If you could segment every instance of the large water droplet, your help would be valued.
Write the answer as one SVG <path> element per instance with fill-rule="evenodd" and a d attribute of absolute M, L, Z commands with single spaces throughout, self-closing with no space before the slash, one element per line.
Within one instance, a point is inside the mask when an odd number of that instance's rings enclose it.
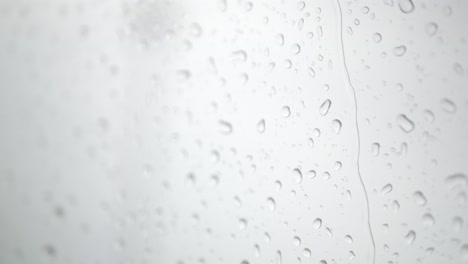
<path fill-rule="evenodd" d="M 302 245 L 301 244 L 301 239 L 299 237 L 295 236 L 293 239 L 293 245 L 298 246 Z"/>

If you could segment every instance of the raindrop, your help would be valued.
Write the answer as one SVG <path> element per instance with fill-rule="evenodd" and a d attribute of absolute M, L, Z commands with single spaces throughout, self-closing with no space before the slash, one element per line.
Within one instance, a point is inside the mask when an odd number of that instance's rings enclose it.
<path fill-rule="evenodd" d="M 296 182 L 299 184 L 301 183 L 303 178 L 302 173 L 300 170 L 301 169 L 295 168 L 293 171 L 293 176 Z"/>
<path fill-rule="evenodd" d="M 320 228 L 322 224 L 322 220 L 320 218 L 316 218 L 313 222 L 313 226 L 316 230 Z"/>
<path fill-rule="evenodd" d="M 301 11 L 305 8 L 305 2 L 303 1 L 299 1 L 297 5 L 298 10 Z"/>
<path fill-rule="evenodd" d="M 291 46 L 291 52 L 295 55 L 299 54 L 301 50 L 301 48 L 299 44 L 295 43 Z"/>
<path fill-rule="evenodd" d="M 381 34 L 379 33 L 374 33 L 372 37 L 373 41 L 376 43 L 377 43 L 381 42 L 382 38 Z"/>
<path fill-rule="evenodd" d="M 289 106 L 284 106 L 281 110 L 282 115 L 284 118 L 288 118 L 289 117 L 291 113 L 290 108 Z"/>
<path fill-rule="evenodd" d="M 426 34 L 431 37 L 435 35 L 436 34 L 438 30 L 438 26 L 437 24 L 433 22 L 430 22 L 426 24 L 425 29 Z"/>
<path fill-rule="evenodd" d="M 283 46 L 284 44 L 284 35 L 282 34 L 277 34 L 275 38 L 276 39 L 276 43 L 280 46 Z"/>
<path fill-rule="evenodd" d="M 276 181 L 275 183 L 275 187 L 277 191 L 280 191 L 282 189 L 282 185 L 281 181 Z"/>
<path fill-rule="evenodd" d="M 379 155 L 380 145 L 379 143 L 373 143 L 371 146 L 371 150 L 373 155 L 376 156 L 378 156 Z"/>
<path fill-rule="evenodd" d="M 330 173 L 326 171 L 322 173 L 322 177 L 323 179 L 328 180 L 330 179 Z"/>
<path fill-rule="evenodd" d="M 429 213 L 427 213 L 422 216 L 422 221 L 423 225 L 429 227 L 433 225 L 434 225 L 435 221 L 434 217 Z"/>
<path fill-rule="evenodd" d="M 413 198 L 416 204 L 420 206 L 425 206 L 427 202 L 427 200 L 426 198 L 421 191 L 417 191 L 413 194 Z"/>
<path fill-rule="evenodd" d="M 275 211 L 276 207 L 276 204 L 274 199 L 270 197 L 267 200 L 267 205 L 270 211 L 273 211 L 271 212 Z"/>
<path fill-rule="evenodd" d="M 293 244 L 296 246 L 300 246 L 301 244 L 301 239 L 299 237 L 295 236 L 293 239 Z"/>
<path fill-rule="evenodd" d="M 233 132 L 233 128 L 231 124 L 228 122 L 223 120 L 219 120 L 218 123 L 220 127 L 219 130 L 221 133 L 227 135 L 232 133 Z"/>
<path fill-rule="evenodd" d="M 398 201 L 394 200 L 392 203 L 392 208 L 395 213 L 397 213 L 399 211 L 400 207 L 400 205 Z"/>
<path fill-rule="evenodd" d="M 401 114 L 396 118 L 397 123 L 402 130 L 407 133 L 411 132 L 414 128 L 415 127 L 414 123 L 403 114 Z"/>
<path fill-rule="evenodd" d="M 397 46 L 393 48 L 393 54 L 396 56 L 402 56 L 406 53 L 407 49 L 406 46 L 402 45 L 398 46 Z"/>
<path fill-rule="evenodd" d="M 455 113 L 456 111 L 456 106 L 454 102 L 446 98 L 445 98 L 441 100 L 441 106 L 444 111 L 448 113 Z"/>
<path fill-rule="evenodd" d="M 411 245 L 414 242 L 416 238 L 416 233 L 412 230 L 410 231 L 409 231 L 405 237 L 406 242 Z"/>
<path fill-rule="evenodd" d="M 345 242 L 349 244 L 352 244 L 353 243 L 353 239 L 350 235 L 346 235 L 344 238 Z"/>
<path fill-rule="evenodd" d="M 342 125 L 341 121 L 337 119 L 334 119 L 331 124 L 333 132 L 337 135 L 339 134 L 341 129 Z"/>
<path fill-rule="evenodd" d="M 265 121 L 266 120 L 262 119 L 257 123 L 257 131 L 260 133 L 264 133 L 265 131 Z"/>
<path fill-rule="evenodd" d="M 327 99 L 322 103 L 322 104 L 319 109 L 320 114 L 323 116 L 325 116 L 328 112 L 331 106 L 331 100 Z"/>
<path fill-rule="evenodd" d="M 383 187 L 382 187 L 381 191 L 382 195 L 385 195 L 389 193 L 393 190 L 393 186 L 391 184 L 387 184 Z"/>
<path fill-rule="evenodd" d="M 309 170 L 307 173 L 308 178 L 315 178 L 316 176 L 316 171 L 314 170 Z"/>
<path fill-rule="evenodd" d="M 311 66 L 310 68 L 309 66 L 308 71 L 309 76 L 314 77 L 316 76 L 316 74 L 313 68 Z"/>
<path fill-rule="evenodd" d="M 311 252 L 308 248 L 304 248 L 303 253 L 304 256 L 308 258 L 312 257 L 311 256 Z"/>
<path fill-rule="evenodd" d="M 237 50 L 232 53 L 232 57 L 233 61 L 237 61 L 244 62 L 247 60 L 247 53 L 243 50 Z"/>
<path fill-rule="evenodd" d="M 412 0 L 398 0 L 398 5 L 400 9 L 403 13 L 411 13 L 415 8 L 413 3 Z"/>
<path fill-rule="evenodd" d="M 392 0 L 384 0 L 384 4 L 388 5 L 389 6 L 393 6 L 394 5 L 394 1 Z"/>
<path fill-rule="evenodd" d="M 239 223 L 238 223 L 240 231 L 241 230 L 245 230 L 247 227 L 247 222 L 246 220 L 242 218 L 243 219 L 239 219 Z"/>

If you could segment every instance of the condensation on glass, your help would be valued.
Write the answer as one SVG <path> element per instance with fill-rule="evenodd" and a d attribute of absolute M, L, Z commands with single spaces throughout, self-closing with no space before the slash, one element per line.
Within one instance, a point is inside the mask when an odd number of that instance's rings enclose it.
<path fill-rule="evenodd" d="M 158 263 L 162 264 L 219 263 L 250 264 L 329 263 L 383 264 L 411 263 L 468 263 L 468 84 L 466 68 L 468 60 L 468 2 L 453 0 L 257 0 L 70 0 L 2 0 L 0 10 L 0 263 Z"/>

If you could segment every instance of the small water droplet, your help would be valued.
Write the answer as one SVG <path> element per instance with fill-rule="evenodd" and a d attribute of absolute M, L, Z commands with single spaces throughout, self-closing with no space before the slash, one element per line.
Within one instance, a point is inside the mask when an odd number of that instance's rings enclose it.
<path fill-rule="evenodd" d="M 264 133 L 265 131 L 265 121 L 266 120 L 262 119 L 257 123 L 257 131 L 260 133 Z"/>
<path fill-rule="evenodd" d="M 276 207 L 276 203 L 274 199 L 270 197 L 268 198 L 267 199 L 267 205 L 270 211 L 273 211 L 271 212 L 275 211 Z"/>
<path fill-rule="evenodd" d="M 454 217 L 452 221 L 453 230 L 458 233 L 462 231 L 463 224 L 464 222 L 462 218 L 457 216 L 458 217 Z"/>
<path fill-rule="evenodd" d="M 383 187 L 382 187 L 381 191 L 382 195 L 385 195 L 389 193 L 393 190 L 393 186 L 391 184 L 387 184 Z"/>
<path fill-rule="evenodd" d="M 429 213 L 427 213 L 422 216 L 422 221 L 423 225 L 429 227 L 433 225 L 434 225 L 435 221 L 434 217 Z"/>
<path fill-rule="evenodd" d="M 413 0 L 398 0 L 398 5 L 400 9 L 403 13 L 410 13 L 414 11 L 415 7 L 412 1 Z"/>
<path fill-rule="evenodd" d="M 239 226 L 240 231 L 241 230 L 245 230 L 247 228 L 247 224 L 248 224 L 246 219 L 241 218 L 240 220 L 239 218 L 239 224 L 238 222 Z"/>
<path fill-rule="evenodd" d="M 316 76 L 315 70 L 311 67 L 310 68 L 309 66 L 308 71 L 309 76 L 314 77 Z"/>
<path fill-rule="evenodd" d="M 456 111 L 456 106 L 454 102 L 449 99 L 445 98 L 441 100 L 441 106 L 444 111 L 448 113 L 455 113 Z"/>
<path fill-rule="evenodd" d="M 322 224 L 322 220 L 320 218 L 316 218 L 313 222 L 313 226 L 316 230 L 320 228 Z"/>
<path fill-rule="evenodd" d="M 413 194 L 413 198 L 416 204 L 420 206 L 425 206 L 427 202 L 427 200 L 423 193 L 421 191 L 417 191 Z"/>
<path fill-rule="evenodd" d="M 397 123 L 402 130 L 407 133 L 411 132 L 414 128 L 415 126 L 413 122 L 405 115 L 404 114 L 400 114 L 397 118 Z"/>
<path fill-rule="evenodd" d="M 228 122 L 223 120 L 219 120 L 218 123 L 220 127 L 219 131 L 223 134 L 227 135 L 232 133 L 233 132 L 233 128 L 231 124 L 231 123 Z"/>
<path fill-rule="evenodd" d="M 405 237 L 406 242 L 411 245 L 415 240 L 416 238 L 416 233 L 412 230 L 410 230 Z"/>
<path fill-rule="evenodd" d="M 435 35 L 436 34 L 438 30 L 438 26 L 437 24 L 433 22 L 430 22 L 426 24 L 425 29 L 426 34 L 431 37 Z"/>
<path fill-rule="evenodd" d="M 293 239 L 293 245 L 298 246 L 302 245 L 301 244 L 301 239 L 299 237 L 295 236 Z"/>
<path fill-rule="evenodd" d="M 300 53 L 301 49 L 300 45 L 296 43 L 295 43 L 291 45 L 291 50 L 292 54 L 296 55 Z"/>
<path fill-rule="evenodd" d="M 331 100 L 327 99 L 322 103 L 322 104 L 319 109 L 320 114 L 323 116 L 325 116 L 328 112 L 331 106 Z"/>
<path fill-rule="evenodd" d="M 379 33 L 374 33 L 372 37 L 373 41 L 376 43 L 377 43 L 381 42 L 382 38 L 381 34 Z"/>
<path fill-rule="evenodd" d="M 302 173 L 300 170 L 301 169 L 295 168 L 293 171 L 293 176 L 296 182 L 299 184 L 301 183 L 303 178 Z"/>
<path fill-rule="evenodd" d="M 288 118 L 289 117 L 291 113 L 290 108 L 289 106 L 284 106 L 281 110 L 282 115 L 284 118 Z"/>
<path fill-rule="evenodd" d="M 352 244 L 353 243 L 353 239 L 350 235 L 346 235 L 344 238 L 345 242 L 349 244 Z"/>
<path fill-rule="evenodd" d="M 310 178 L 315 178 L 316 176 L 316 171 L 314 170 L 309 170 L 307 173 L 307 177 Z"/>
<path fill-rule="evenodd" d="M 276 181 L 275 183 L 275 187 L 277 191 L 280 191 L 282 187 L 282 185 L 281 181 Z"/>
<path fill-rule="evenodd" d="M 285 41 L 284 39 L 284 35 L 282 34 L 278 34 L 275 36 L 276 42 L 279 46 L 283 46 Z"/>
<path fill-rule="evenodd" d="M 398 46 L 397 46 L 393 48 L 393 54 L 396 56 L 402 56 L 406 53 L 407 49 L 406 46 L 402 45 Z"/>
<path fill-rule="evenodd" d="M 303 253 L 303 254 L 306 258 L 310 258 L 311 256 L 311 252 L 308 248 L 304 248 Z"/>
<path fill-rule="evenodd" d="M 373 155 L 376 156 L 378 156 L 379 155 L 380 145 L 379 143 L 373 143 L 371 146 L 371 150 Z"/>
<path fill-rule="evenodd" d="M 334 119 L 331 124 L 333 132 L 337 135 L 340 133 L 342 125 L 341 121 L 337 119 Z"/>

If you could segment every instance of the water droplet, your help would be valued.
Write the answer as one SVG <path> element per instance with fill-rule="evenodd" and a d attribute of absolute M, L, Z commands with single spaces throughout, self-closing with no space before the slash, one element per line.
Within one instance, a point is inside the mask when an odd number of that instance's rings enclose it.
<path fill-rule="evenodd" d="M 238 222 L 239 226 L 240 231 L 241 230 L 245 230 L 247 227 L 247 220 L 246 220 L 242 218 L 240 219 L 239 220 L 239 224 Z"/>
<path fill-rule="evenodd" d="M 277 191 L 280 191 L 282 187 L 282 185 L 281 181 L 276 181 L 275 183 L 275 187 Z"/>
<path fill-rule="evenodd" d="M 463 261 L 468 261 L 468 244 L 465 244 L 461 247 L 460 252 L 461 256 Z"/>
<path fill-rule="evenodd" d="M 467 186 L 468 186 L 468 178 L 465 174 L 459 173 L 455 173 L 457 174 L 453 174 L 446 177 L 445 181 L 448 186 L 449 184 L 449 188 L 452 189 L 456 188 L 458 186 L 462 186 L 460 187 Z"/>
<path fill-rule="evenodd" d="M 376 43 L 377 43 L 381 42 L 382 38 L 381 34 L 379 33 L 374 33 L 372 37 L 373 41 Z"/>
<path fill-rule="evenodd" d="M 309 66 L 308 71 L 309 76 L 314 77 L 316 76 L 316 74 L 313 68 L 311 66 L 310 68 Z"/>
<path fill-rule="evenodd" d="M 331 124 L 333 132 L 337 135 L 340 133 L 342 125 L 341 121 L 337 119 L 334 119 Z"/>
<path fill-rule="evenodd" d="M 284 44 L 284 35 L 282 34 L 277 34 L 275 38 L 276 39 L 276 43 L 280 46 L 283 46 Z"/>
<path fill-rule="evenodd" d="M 265 131 L 265 121 L 266 120 L 262 119 L 257 123 L 257 131 L 260 133 L 264 133 Z"/>
<path fill-rule="evenodd" d="M 301 183 L 303 178 L 302 173 L 300 170 L 301 169 L 295 168 L 293 171 L 293 176 L 296 182 L 299 184 Z"/>
<path fill-rule="evenodd" d="M 405 237 L 406 242 L 411 245 L 414 242 L 416 238 L 416 233 L 412 230 L 410 231 L 409 231 Z"/>
<path fill-rule="evenodd" d="M 314 147 L 315 143 L 313 139 L 311 138 L 309 138 L 308 141 L 309 146 L 312 148 Z"/>
<path fill-rule="evenodd" d="M 237 50 L 232 53 L 232 57 L 233 61 L 244 62 L 247 60 L 247 53 L 243 50 Z"/>
<path fill-rule="evenodd" d="M 412 0 L 398 0 L 398 5 L 400 9 L 403 13 L 411 13 L 415 8 L 413 3 Z"/>
<path fill-rule="evenodd" d="M 413 198 L 416 204 L 420 206 L 425 206 L 427 202 L 427 200 L 426 198 L 421 191 L 417 191 L 413 194 Z"/>
<path fill-rule="evenodd" d="M 328 263 L 324 260 L 322 260 L 318 263 L 321 264 L 326 264 Z"/>
<path fill-rule="evenodd" d="M 308 248 L 304 248 L 303 253 L 303 254 L 306 258 L 310 258 L 311 256 L 311 252 Z"/>
<path fill-rule="evenodd" d="M 292 54 L 296 55 L 300 53 L 301 49 L 300 45 L 296 43 L 295 43 L 291 45 L 291 50 Z"/>
<path fill-rule="evenodd" d="M 293 239 L 293 245 L 298 246 L 302 245 L 301 244 L 301 239 L 299 237 L 295 236 Z"/>
<path fill-rule="evenodd" d="M 394 5 L 394 1 L 392 0 L 384 0 L 384 4 L 388 5 L 389 6 L 393 6 Z"/>
<path fill-rule="evenodd" d="M 353 243 L 353 239 L 350 235 L 346 235 L 344 238 L 345 242 L 349 244 L 352 244 Z"/>
<path fill-rule="evenodd" d="M 282 115 L 284 118 L 288 118 L 289 117 L 291 113 L 290 108 L 289 106 L 284 106 L 281 110 Z"/>
<path fill-rule="evenodd" d="M 297 7 L 299 11 L 302 11 L 305 7 L 305 2 L 304 1 L 300 1 L 297 3 Z"/>
<path fill-rule="evenodd" d="M 270 211 L 273 211 L 271 212 L 275 211 L 276 207 L 276 204 L 274 199 L 270 197 L 268 198 L 267 199 L 267 205 Z"/>
<path fill-rule="evenodd" d="M 239 197 L 235 196 L 234 199 L 234 200 L 236 207 L 240 208 L 242 205 L 242 203 Z"/>
<path fill-rule="evenodd" d="M 435 35 L 436 34 L 438 30 L 438 26 L 437 24 L 433 22 L 430 22 L 426 24 L 425 29 L 426 34 L 431 37 Z"/>
<path fill-rule="evenodd" d="M 223 120 L 219 120 L 218 123 L 220 127 L 219 130 L 221 133 L 227 135 L 232 133 L 233 132 L 233 128 L 231 124 L 228 122 Z"/>
<path fill-rule="evenodd" d="M 254 253 L 256 257 L 259 257 L 261 254 L 260 248 L 258 244 L 254 245 Z"/>
<path fill-rule="evenodd" d="M 383 187 L 382 187 L 381 191 L 382 195 L 385 195 L 389 193 L 393 190 L 393 186 L 391 184 L 387 184 Z"/>
<path fill-rule="evenodd" d="M 434 217 L 429 213 L 427 213 L 422 216 L 422 221 L 423 225 L 429 227 L 433 225 L 434 225 L 435 221 Z"/>
<path fill-rule="evenodd" d="M 429 110 L 425 110 L 423 114 L 425 119 L 429 122 L 431 123 L 435 120 L 435 116 L 433 112 Z"/>
<path fill-rule="evenodd" d="M 415 126 L 413 122 L 405 115 L 404 114 L 400 114 L 397 118 L 397 123 L 402 130 L 407 133 L 411 132 L 414 128 Z"/>
<path fill-rule="evenodd" d="M 320 137 L 321 133 L 322 132 L 318 129 L 316 128 L 312 131 L 312 135 L 316 138 Z"/>
<path fill-rule="evenodd" d="M 336 161 L 334 165 L 334 169 L 337 171 L 339 171 L 342 167 L 342 163 L 340 161 Z"/>
<path fill-rule="evenodd" d="M 371 146 L 371 150 L 373 155 L 376 156 L 378 156 L 379 155 L 380 145 L 379 143 L 373 143 Z"/>
<path fill-rule="evenodd" d="M 328 112 L 331 106 L 331 100 L 327 99 L 322 103 L 322 104 L 319 109 L 320 114 L 323 116 L 325 116 Z"/>
<path fill-rule="evenodd" d="M 328 180 L 330 179 L 330 173 L 326 171 L 322 173 L 322 177 L 323 179 Z"/>
<path fill-rule="evenodd" d="M 400 207 L 400 205 L 398 201 L 394 200 L 392 203 L 392 208 L 395 213 L 397 213 L 399 211 Z"/>
<path fill-rule="evenodd" d="M 308 178 L 315 178 L 316 176 L 316 171 L 314 170 L 309 170 L 307 173 Z"/>
<path fill-rule="evenodd" d="M 456 111 L 456 106 L 454 102 L 449 99 L 445 98 L 441 100 L 441 106 L 444 111 L 448 113 L 455 113 Z"/>
<path fill-rule="evenodd" d="M 396 56 L 402 56 L 406 53 L 407 49 L 406 46 L 402 45 L 398 46 L 397 46 L 393 48 L 393 54 Z"/>
<path fill-rule="evenodd" d="M 316 218 L 313 222 L 313 226 L 316 230 L 320 228 L 322 224 L 322 220 L 320 218 Z"/>

